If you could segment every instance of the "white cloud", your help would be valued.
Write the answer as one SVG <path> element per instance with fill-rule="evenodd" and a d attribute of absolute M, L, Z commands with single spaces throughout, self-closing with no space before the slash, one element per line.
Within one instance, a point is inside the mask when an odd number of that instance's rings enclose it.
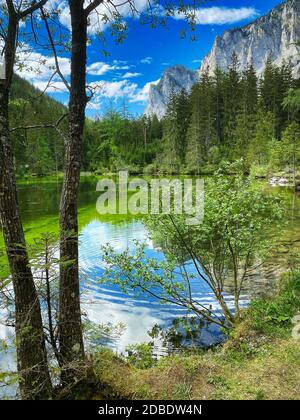
<path fill-rule="evenodd" d="M 71 19 L 69 7 L 66 1 L 58 1 L 57 8 L 58 6 L 60 11 L 59 15 L 59 19 L 61 23 L 61 24 L 70 29 L 71 27 Z M 53 4 L 51 9 L 54 9 L 56 5 L 54 4 Z"/>
<path fill-rule="evenodd" d="M 101 103 L 107 99 L 115 101 L 122 98 L 127 98 L 130 103 L 144 102 L 148 99 L 148 95 L 149 91 L 151 85 L 159 83 L 160 79 L 155 81 L 146 83 L 144 87 L 139 88 L 137 84 L 133 83 L 128 80 L 115 81 L 111 82 L 105 81 L 101 81 L 91 84 L 91 88 L 94 89 L 95 93 L 92 100 L 88 103 L 88 109 L 93 110 L 99 110 L 101 107 Z"/>
<path fill-rule="evenodd" d="M 126 80 L 125 80 L 120 81 L 108 82 L 103 82 L 101 90 L 101 95 L 107 97 L 105 98 L 110 98 L 117 99 L 126 96 L 131 97 L 135 92 L 137 88 L 137 85 Z"/>
<path fill-rule="evenodd" d="M 111 65 L 108 64 L 103 62 L 96 62 L 87 67 L 87 73 L 91 75 L 103 76 L 101 75 L 103 75 L 112 69 Z"/>
<path fill-rule="evenodd" d="M 54 58 L 32 50 L 28 45 L 24 44 L 21 51 L 19 50 L 17 56 L 20 66 L 16 65 L 16 72 L 22 77 L 26 79 L 30 82 L 37 88 L 43 91 L 47 88 L 47 92 L 57 93 L 62 92 L 68 92 L 66 87 L 58 76 L 53 77 L 49 85 L 49 81 L 55 70 L 55 62 Z M 160 81 L 148 82 L 144 87 L 139 87 L 137 83 L 133 83 L 130 79 L 143 75 L 141 73 L 128 71 L 122 76 L 122 80 L 92 82 L 91 86 L 96 92 L 93 100 L 89 102 L 88 109 L 99 109 L 102 98 L 113 100 L 117 100 L 126 97 L 131 102 L 143 102 L 147 100 L 149 91 L 151 84 L 156 84 Z M 135 66 L 129 65 L 127 61 L 115 60 L 110 63 L 100 62 L 96 62 L 87 67 L 88 75 L 101 76 L 110 71 L 125 70 Z M 58 57 L 60 68 L 65 77 L 68 79 L 70 75 L 70 59 L 63 57 Z M 151 58 L 146 56 L 146 61 L 149 62 Z"/>
<path fill-rule="evenodd" d="M 44 90 L 49 82 L 50 79 L 56 70 L 55 62 L 54 58 L 32 50 L 29 46 L 23 45 L 21 49 L 18 50 L 16 59 L 15 72 L 21 77 L 27 80 L 39 89 Z M 47 92 L 67 91 L 66 87 L 57 74 L 52 79 L 51 84 L 47 87 Z M 71 68 L 69 59 L 64 57 L 58 57 L 59 66 L 62 73 L 66 79 L 70 76 Z"/>
<path fill-rule="evenodd" d="M 58 75 L 54 75 L 56 68 L 55 60 L 53 56 L 46 55 L 42 52 L 39 52 L 27 43 L 24 42 L 19 44 L 17 49 L 15 66 L 14 71 L 21 77 L 27 80 L 37 88 L 44 91 L 47 86 L 47 92 L 57 92 L 59 91 L 68 92 L 66 87 Z M 70 59 L 65 57 L 57 57 L 60 69 L 65 78 L 68 79 L 70 75 L 71 71 Z M 0 52 L 3 45 L 3 41 L 0 37 Z M 51 79 L 51 83 L 49 84 L 50 79 Z"/>
<path fill-rule="evenodd" d="M 120 81 L 112 81 L 114 82 L 102 81 L 94 82 L 90 84 L 90 88 L 95 92 L 92 99 L 88 104 L 88 109 L 95 111 L 100 109 L 103 101 L 108 100 L 106 99 L 116 101 L 121 98 L 132 97 L 135 93 L 138 88 L 136 84 L 132 83 L 127 80 Z"/>
<path fill-rule="evenodd" d="M 140 63 L 145 64 L 151 64 L 153 60 L 153 58 L 149 56 L 147 57 L 146 57 L 140 60 Z"/>
<path fill-rule="evenodd" d="M 256 18 L 260 13 L 253 7 L 216 7 L 201 7 L 195 11 L 197 24 L 202 25 L 219 25 L 236 23 L 248 19 Z M 113 21 L 115 17 L 116 9 L 111 5 L 109 0 L 106 0 L 93 12 L 89 15 L 89 26 L 88 31 L 90 35 L 95 35 L 99 32 L 101 32 L 108 28 L 110 24 L 109 20 Z M 166 16 L 166 10 L 163 6 L 152 3 L 150 8 L 149 0 L 134 0 L 134 4 L 135 8 L 139 13 L 134 12 L 130 2 L 121 2 L 116 7 L 118 12 L 123 19 L 131 17 L 138 18 L 140 13 L 154 12 L 158 16 Z M 59 18 L 62 25 L 70 29 L 71 25 L 71 21 L 68 3 L 66 0 L 50 0 L 51 7 L 55 9 L 59 8 L 60 12 Z M 174 16 L 170 17 L 178 20 L 185 19 L 185 13 L 175 12 Z M 92 0 L 85 0 L 86 7 Z"/>
<path fill-rule="evenodd" d="M 135 17 L 139 15 L 135 12 L 134 12 L 132 7 L 131 2 L 125 2 L 119 1 L 119 7 L 117 2 L 115 5 L 110 4 L 110 0 L 104 0 L 104 2 L 93 11 L 89 16 L 89 26 L 88 31 L 90 35 L 95 35 L 99 32 L 103 31 L 110 25 L 109 20 L 113 21 L 115 17 L 116 9 L 120 16 L 124 19 L 128 17 Z M 71 21 L 69 9 L 67 2 L 64 0 L 53 0 L 53 4 L 60 9 L 60 22 L 66 27 L 70 29 L 71 25 Z M 134 6 L 135 8 L 140 14 L 149 8 L 149 0 L 134 0 Z M 90 4 L 92 0 L 85 0 L 85 7 Z"/>
<path fill-rule="evenodd" d="M 149 92 L 151 85 L 157 85 L 160 81 L 160 79 L 158 79 L 158 80 L 146 83 L 144 87 L 140 89 L 130 98 L 129 97 L 129 101 L 133 103 L 136 102 L 143 102 L 147 101 Z"/>
<path fill-rule="evenodd" d="M 17 57 L 17 68 L 19 62 L 25 65 L 23 77 L 28 78 L 32 77 L 37 78 L 44 78 L 46 79 L 52 75 L 56 69 L 55 65 L 55 61 L 53 57 L 50 57 L 34 51 L 27 50 L 27 51 L 18 52 Z M 58 61 L 61 72 L 62 72 L 66 78 L 70 75 L 70 59 L 62 57 L 58 57 Z M 23 73 L 20 67 L 19 71 L 20 74 Z"/>
<path fill-rule="evenodd" d="M 113 82 L 106 81 L 102 81 L 94 82 L 90 84 L 91 89 L 93 89 L 95 93 L 93 99 L 90 103 L 99 103 L 102 98 L 106 98 L 116 100 L 126 96 L 131 97 L 135 93 L 138 88 L 137 84 L 129 82 L 128 80 L 122 80 L 120 81 L 111 81 Z"/>
<path fill-rule="evenodd" d="M 87 103 L 86 109 L 88 110 L 95 111 L 99 111 L 101 106 L 100 107 L 100 103 L 96 102 L 93 102 L 91 101 Z"/>
<path fill-rule="evenodd" d="M 128 79 L 137 77 L 142 76 L 142 73 L 134 72 L 127 72 L 121 77 L 124 79 Z"/>
<path fill-rule="evenodd" d="M 123 62 L 114 61 L 113 64 L 111 64 L 103 62 L 96 62 L 87 67 L 87 73 L 90 75 L 97 76 L 101 76 L 110 71 L 123 70 L 127 70 L 131 67 L 128 65 L 124 65 Z"/>
<path fill-rule="evenodd" d="M 210 7 L 206 8 L 201 8 L 195 11 L 195 15 L 197 24 L 202 25 L 220 25 L 237 23 L 246 19 L 252 19 L 256 18 L 259 14 L 258 10 L 252 7 L 231 8 L 227 7 Z M 174 18 L 178 20 L 185 19 L 185 15 L 182 13 L 176 13 Z"/>
<path fill-rule="evenodd" d="M 113 64 L 117 66 L 121 66 L 128 65 L 128 61 L 124 60 L 113 60 Z"/>

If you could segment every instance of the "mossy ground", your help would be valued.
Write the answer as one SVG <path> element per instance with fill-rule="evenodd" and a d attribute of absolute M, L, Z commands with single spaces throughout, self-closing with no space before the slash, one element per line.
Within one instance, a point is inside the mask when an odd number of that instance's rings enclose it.
<path fill-rule="evenodd" d="M 95 370 L 99 381 L 111 390 L 106 397 L 115 398 L 170 400 L 183 399 L 189 400 L 194 399 L 232 399 L 236 400 L 261 399 L 300 399 L 300 341 L 291 338 L 287 340 L 277 339 L 248 352 L 241 350 L 230 351 L 223 349 L 218 352 L 209 352 L 204 355 L 178 356 L 163 359 L 154 368 L 142 370 L 135 367 L 107 351 L 103 352 L 95 366 Z M 103 398 L 102 391 L 98 396 L 96 392 L 92 398 L 97 399 Z"/>

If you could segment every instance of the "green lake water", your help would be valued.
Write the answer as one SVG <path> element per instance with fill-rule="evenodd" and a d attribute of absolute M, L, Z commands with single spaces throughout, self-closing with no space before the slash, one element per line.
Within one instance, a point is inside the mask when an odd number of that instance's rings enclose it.
<path fill-rule="evenodd" d="M 146 249 L 147 255 L 159 259 L 165 258 L 160 250 L 156 247 L 151 240 L 141 218 L 129 216 L 100 216 L 96 210 L 96 201 L 99 195 L 96 191 L 97 178 L 86 179 L 81 181 L 79 205 L 80 241 L 80 264 L 82 279 L 82 290 L 84 295 L 83 309 L 90 319 L 97 324 L 106 324 L 115 325 L 121 322 L 125 327 L 124 332 L 116 341 L 112 340 L 109 345 L 119 352 L 123 352 L 127 345 L 151 341 L 148 332 L 156 324 L 166 328 L 170 326 L 174 320 L 185 315 L 185 311 L 175 306 L 161 304 L 149 296 L 142 296 L 138 298 L 130 294 L 126 295 L 119 290 L 117 286 L 100 284 L 99 280 L 105 268 L 101 255 L 101 247 L 108 243 L 120 251 L 128 247 L 134 252 L 134 240 L 145 241 L 147 245 Z M 49 232 L 58 233 L 58 212 L 61 186 L 61 182 L 32 182 L 19 185 L 19 198 L 22 217 L 27 241 L 31 246 L 42 233 Z M 284 236 L 294 240 L 300 237 L 300 198 L 291 189 L 283 188 L 275 188 L 270 191 L 285 198 L 286 216 L 290 223 L 285 229 Z M 205 284 L 200 284 L 196 280 L 193 286 L 193 292 L 198 301 L 205 305 L 217 306 L 212 293 Z M 208 345 L 215 343 L 220 337 L 220 333 L 212 327 L 203 332 L 200 338 L 201 343 Z M 1 278 L 7 277 L 8 273 L 5 257 L 1 256 Z M 6 327 L 0 327 L 0 337 L 4 338 L 9 332 Z M 249 296 L 243 295 L 242 304 L 247 304 Z M 1 234 L 0 246 L 3 250 L 3 240 Z"/>

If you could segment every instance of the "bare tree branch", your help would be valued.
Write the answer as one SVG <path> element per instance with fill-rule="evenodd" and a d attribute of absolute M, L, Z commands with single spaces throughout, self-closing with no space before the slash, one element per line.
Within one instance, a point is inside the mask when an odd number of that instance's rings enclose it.
<path fill-rule="evenodd" d="M 23 11 L 18 13 L 18 18 L 19 20 L 22 19 L 27 16 L 33 13 L 39 9 L 40 9 L 46 4 L 48 0 L 42 0 L 38 2 L 34 1 L 33 0 L 33 4 L 28 8 Z"/>
<path fill-rule="evenodd" d="M 60 136 L 64 141 L 65 143 L 67 140 L 67 136 L 59 127 L 62 122 L 69 114 L 65 113 L 58 119 L 56 123 L 52 124 L 39 124 L 28 126 L 21 126 L 15 127 L 10 130 L 11 133 L 14 132 L 21 130 L 25 131 L 39 129 L 55 129 Z"/>
<path fill-rule="evenodd" d="M 94 0 L 93 2 L 88 5 L 85 9 L 86 16 L 90 16 L 88 15 L 96 9 L 96 8 L 102 4 L 103 4 L 103 0 Z"/>
<path fill-rule="evenodd" d="M 68 90 L 69 92 L 71 88 L 66 79 L 62 73 L 60 69 L 57 53 L 55 45 L 51 32 L 48 22 L 47 17 L 42 7 L 40 8 L 43 19 L 44 20 L 46 29 L 53 54 L 55 62 L 57 73 L 60 77 L 62 81 Z"/>

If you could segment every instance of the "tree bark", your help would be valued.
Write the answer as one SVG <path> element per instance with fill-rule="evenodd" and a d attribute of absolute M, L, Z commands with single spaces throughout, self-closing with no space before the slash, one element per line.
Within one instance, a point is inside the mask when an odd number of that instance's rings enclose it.
<path fill-rule="evenodd" d="M 13 154 L 10 142 L 9 131 L 8 105 L 14 65 L 19 19 L 11 3 L 9 3 L 9 18 L 7 34 L 5 42 L 5 56 L 6 80 L 0 80 L 0 216 L 6 250 L 11 272 L 15 298 L 15 306 L 16 318 L 15 323 L 17 360 L 21 395 L 23 399 L 46 399 L 51 396 L 52 388 L 48 367 L 41 312 L 39 300 L 29 263 L 23 228 L 19 211 L 16 182 L 13 161 Z"/>
<path fill-rule="evenodd" d="M 20 216 L 17 195 L 17 191 L 12 152 L 9 135 L 9 129 L 8 108 L 17 34 L 18 22 L 16 15 L 12 15 L 9 20 L 9 24 L 5 48 L 5 58 L 7 79 L 0 81 L 0 215 L 6 249 L 12 277 L 15 299 L 15 319 L 16 342 L 18 371 L 20 378 L 19 382 L 22 399 L 47 399 L 51 394 L 52 387 L 48 368 L 40 305 L 29 262 L 22 224 Z"/>
<path fill-rule="evenodd" d="M 80 298 L 80 287 L 78 253 L 78 195 L 79 191 L 83 133 L 85 121 L 85 110 L 87 101 L 86 92 L 86 55 L 87 33 L 87 20 L 82 1 L 74 0 L 69 0 L 72 29 L 71 78 L 69 113 L 69 134 L 66 145 L 65 160 L 65 175 L 60 207 L 60 256 L 61 260 L 60 275 L 59 324 L 59 343 L 61 356 L 64 366 L 62 377 L 64 382 L 69 383 L 78 377 L 78 362 L 84 361 L 84 348 L 82 332 Z"/>

